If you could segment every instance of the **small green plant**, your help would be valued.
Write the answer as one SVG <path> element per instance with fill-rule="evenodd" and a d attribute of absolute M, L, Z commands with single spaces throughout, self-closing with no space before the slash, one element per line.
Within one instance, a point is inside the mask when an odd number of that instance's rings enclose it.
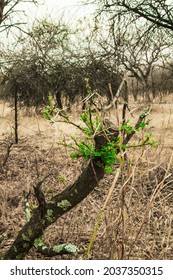
<path fill-rule="evenodd" d="M 126 134 L 131 134 L 133 132 L 140 132 L 140 130 L 144 130 L 150 123 L 150 120 L 145 121 L 141 121 L 138 126 L 139 127 L 136 127 L 132 125 L 131 125 L 129 120 L 126 120 L 124 124 L 119 128 L 119 130 L 124 132 Z"/>
<path fill-rule="evenodd" d="M 43 113 L 44 117 L 48 120 L 51 120 L 52 118 L 52 114 L 54 107 L 53 101 L 53 97 L 49 92 L 48 99 L 48 103 L 49 103 L 44 109 Z"/>
<path fill-rule="evenodd" d="M 150 133 L 146 134 L 140 142 L 136 144 L 130 145 L 126 145 L 123 140 L 124 140 L 125 136 L 129 135 L 134 132 L 135 133 L 139 133 L 145 129 L 149 125 L 150 121 L 149 120 L 145 121 L 141 121 L 138 125 L 138 127 L 131 125 L 129 121 L 126 121 L 123 125 L 119 127 L 119 136 L 115 136 L 113 139 L 109 140 L 109 132 L 103 124 L 102 120 L 97 113 L 93 113 L 89 110 L 85 110 L 85 112 L 81 114 L 81 119 L 86 126 L 79 126 L 85 136 L 85 140 L 79 140 L 75 137 L 71 137 L 73 144 L 68 144 L 64 141 L 60 143 L 66 147 L 69 147 L 72 151 L 70 155 L 72 159 L 76 159 L 83 158 L 87 160 L 96 158 L 99 158 L 101 163 L 104 163 L 104 168 L 107 173 L 113 173 L 114 169 L 113 165 L 121 160 L 122 160 L 120 154 L 118 157 L 119 151 L 124 150 L 131 148 L 140 147 L 144 146 L 149 145 L 156 148 L 156 141 L 151 140 L 152 134 Z M 94 139 L 95 135 L 100 134 L 98 133 L 103 133 L 107 139 L 107 144 L 102 146 L 100 150 L 95 147 L 95 143 Z"/>
<path fill-rule="evenodd" d="M 85 139 L 80 140 L 72 135 L 73 144 L 69 144 L 64 140 L 58 144 L 68 147 L 71 151 L 70 155 L 73 160 L 83 158 L 87 160 L 96 158 L 100 159 L 100 163 L 104 165 L 104 168 L 107 173 L 112 173 L 114 170 L 114 163 L 122 161 L 121 155 L 118 155 L 120 151 L 124 151 L 131 148 L 140 147 L 149 145 L 156 148 L 156 141 L 151 140 L 152 134 L 148 133 L 142 137 L 142 140 L 136 144 L 128 145 L 124 142 L 125 137 L 132 134 L 137 133 L 144 131 L 149 124 L 151 120 L 144 120 L 148 113 L 146 110 L 141 114 L 142 119 L 137 126 L 132 125 L 128 119 L 118 128 L 119 132 L 119 135 L 114 137 L 109 137 L 110 132 L 108 128 L 104 125 L 103 121 L 103 117 L 95 105 L 93 101 L 93 97 L 91 94 L 91 89 L 88 83 L 88 81 L 86 78 L 86 83 L 88 94 L 90 98 L 90 103 L 88 108 L 81 114 L 80 119 L 83 123 L 83 125 L 77 125 L 73 122 L 70 119 L 67 115 L 60 115 L 64 118 L 64 122 L 69 123 L 81 130 L 85 137 Z M 107 144 L 102 146 L 98 151 L 95 145 L 95 136 L 102 133 L 107 140 Z M 52 117 L 51 114 L 53 111 L 53 107 L 52 98 L 50 94 L 48 98 L 50 105 L 46 107 L 44 113 L 45 117 L 50 121 Z M 93 107 L 95 107 L 95 111 L 94 112 Z"/>
<path fill-rule="evenodd" d="M 80 118 L 86 126 L 81 128 L 83 129 L 83 133 L 87 136 L 90 137 L 95 133 L 101 129 L 101 125 L 102 125 L 100 117 L 95 113 L 91 113 L 91 111 L 90 110 L 86 110 L 81 114 Z"/>
<path fill-rule="evenodd" d="M 94 143 L 86 143 L 84 139 L 83 141 L 76 143 L 77 149 L 76 148 L 76 147 L 72 147 L 77 150 L 71 153 L 70 155 L 72 159 L 77 159 L 81 157 L 85 158 L 86 160 L 96 158 L 96 157 L 100 159 L 100 162 L 104 162 L 106 172 L 111 173 L 113 172 L 113 168 L 111 167 L 117 160 L 118 162 L 117 153 L 117 142 L 112 141 L 108 142 L 108 144 L 104 146 L 102 146 L 101 150 L 97 150 L 94 145 Z"/>

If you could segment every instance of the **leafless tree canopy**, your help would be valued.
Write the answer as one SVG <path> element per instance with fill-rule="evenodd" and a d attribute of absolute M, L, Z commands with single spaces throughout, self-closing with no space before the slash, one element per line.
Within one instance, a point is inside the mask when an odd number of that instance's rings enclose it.
<path fill-rule="evenodd" d="M 0 32 L 1 32 L 8 29 L 8 28 L 20 25 L 21 24 L 23 23 L 19 22 L 15 22 L 13 18 L 14 14 L 20 13 L 19 12 L 19 10 L 17 9 L 20 3 L 29 2 L 35 4 L 37 4 L 38 1 L 36 0 L 0 0 L 0 23 L 1 27 L 0 28 Z"/>
<path fill-rule="evenodd" d="M 148 0 L 144 1 L 138 0 L 106 0 L 102 1 L 97 1 L 102 5 L 102 9 L 106 11 L 110 11 L 111 12 L 113 17 L 117 15 L 129 14 L 132 13 L 136 15 L 136 18 L 141 18 L 141 17 L 149 21 L 159 27 L 163 27 L 168 29 L 173 30 L 173 3 L 171 3 L 167 4 L 167 1 L 163 0 Z"/>

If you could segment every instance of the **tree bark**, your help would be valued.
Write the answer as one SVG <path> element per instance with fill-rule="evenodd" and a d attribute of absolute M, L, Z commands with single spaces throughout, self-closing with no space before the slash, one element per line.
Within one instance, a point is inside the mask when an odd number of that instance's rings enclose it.
<path fill-rule="evenodd" d="M 15 113 L 14 118 L 14 126 L 15 140 L 15 144 L 18 144 L 19 139 L 18 134 L 18 91 L 17 86 L 15 86 L 14 95 L 14 115 Z"/>
<path fill-rule="evenodd" d="M 78 178 L 75 183 L 67 187 L 63 192 L 58 195 L 54 196 L 51 201 L 47 201 L 45 204 L 45 209 L 44 214 L 41 205 L 35 209 L 31 218 L 29 222 L 27 222 L 19 233 L 16 239 L 8 251 L 4 255 L 3 259 L 11 259 L 9 260 L 23 259 L 32 247 L 33 247 L 35 239 L 39 238 L 43 233 L 46 228 L 53 223 L 57 221 L 57 219 L 81 202 L 85 198 L 90 194 L 93 189 L 97 186 L 99 181 L 104 177 L 104 162 L 101 162 L 101 159 L 98 157 L 91 160 L 86 168 L 83 172 Z M 96 148 L 100 149 L 104 145 L 108 142 L 104 135 L 99 135 L 101 136 L 96 136 L 95 143 L 96 141 Z"/>
<path fill-rule="evenodd" d="M 74 183 L 66 188 L 63 192 L 53 197 L 51 201 L 46 201 L 44 197 L 42 201 L 40 201 L 39 206 L 35 209 L 31 218 L 29 222 L 27 222 L 19 233 L 16 239 L 10 248 L 3 257 L 3 259 L 15 260 L 19 259 L 23 259 L 29 251 L 33 246 L 35 240 L 41 236 L 46 228 L 50 225 L 57 221 L 57 219 L 77 205 L 91 193 L 93 189 L 97 186 L 99 181 L 104 177 L 105 171 L 105 163 L 100 157 L 96 157 L 90 160 L 87 167 Z M 109 140 L 107 136 L 104 132 L 95 136 L 95 148 L 99 151 L 107 144 Z M 145 110 L 139 117 L 137 122 L 134 128 L 139 128 L 141 121 L 148 115 L 148 110 Z M 135 129 L 129 134 L 127 134 L 123 141 L 123 144 L 126 145 L 130 140 L 135 133 Z M 41 191 L 40 190 L 40 194 L 44 196 Z M 119 153 L 119 150 L 116 151 Z M 35 190 L 38 191 L 38 188 Z"/>

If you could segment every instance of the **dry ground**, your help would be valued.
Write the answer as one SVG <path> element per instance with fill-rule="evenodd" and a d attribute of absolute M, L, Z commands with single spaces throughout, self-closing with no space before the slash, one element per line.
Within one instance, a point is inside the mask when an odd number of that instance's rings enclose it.
<path fill-rule="evenodd" d="M 152 104 L 150 117 L 151 121 L 148 130 L 153 133 L 153 137 L 158 141 L 158 147 L 154 149 L 150 148 L 133 150 L 127 154 L 131 163 L 124 166 L 104 213 L 97 235 L 90 252 L 90 259 L 173 259 L 173 163 L 172 159 L 173 147 L 173 96 L 169 96 L 169 100 L 165 103 Z M 7 152 L 8 146 L 13 137 L 13 110 L 1 101 L 0 106 L 0 224 L 0 253 L 5 252 L 16 237 L 18 232 L 26 222 L 24 207 L 24 192 L 32 192 L 33 185 L 49 173 L 53 173 L 45 182 L 43 186 L 46 196 L 50 197 L 59 192 L 76 179 L 85 166 L 83 161 L 72 161 L 67 151 L 56 143 L 65 138 L 68 142 L 70 135 L 80 135 L 79 131 L 71 125 L 59 122 L 53 125 L 41 117 L 33 114 L 29 116 L 22 111 L 20 117 L 19 136 L 20 140 L 18 145 L 13 145 L 6 164 L 2 168 Z M 48 245 L 70 242 L 78 246 L 80 250 L 80 254 L 73 256 L 61 256 L 53 257 L 58 259 L 65 258 L 81 259 L 85 258 L 87 249 L 102 206 L 107 196 L 117 170 L 113 174 L 105 176 L 98 187 L 79 205 L 70 212 L 66 214 L 45 231 L 44 239 Z M 26 259 L 46 259 L 32 249 Z M 130 104 L 131 108 L 135 117 L 139 114 L 140 104 Z M 115 120 L 114 111 L 107 115 L 111 120 Z M 31 207 L 36 202 L 32 194 L 30 195 Z M 72 115 L 73 121 L 78 119 L 74 108 Z M 158 192 L 154 194 L 156 187 Z"/>

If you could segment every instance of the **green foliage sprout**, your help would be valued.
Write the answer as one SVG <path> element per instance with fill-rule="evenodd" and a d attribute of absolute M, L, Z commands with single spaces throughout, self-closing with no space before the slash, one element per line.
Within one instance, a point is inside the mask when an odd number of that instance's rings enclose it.
<path fill-rule="evenodd" d="M 90 110 L 85 110 L 85 112 L 81 115 L 81 119 L 85 125 L 85 127 L 82 126 L 81 129 L 85 136 L 85 140 L 78 141 L 75 137 L 71 137 L 75 144 L 70 145 L 63 142 L 63 145 L 70 148 L 72 151 L 70 155 L 72 159 L 76 159 L 83 158 L 87 160 L 96 158 L 96 157 L 100 159 L 100 162 L 104 163 L 104 168 L 107 173 L 113 173 L 114 169 L 113 165 L 121 160 L 120 155 L 118 158 L 118 153 L 122 150 L 126 150 L 133 147 L 139 147 L 149 145 L 156 148 L 156 142 L 151 140 L 152 134 L 150 133 L 146 134 L 140 142 L 136 144 L 132 145 L 127 145 L 123 144 L 121 133 L 125 135 L 131 134 L 133 132 L 139 133 L 139 132 L 144 130 L 148 126 L 150 122 L 149 120 L 140 122 L 137 128 L 129 123 L 127 120 L 119 129 L 121 135 L 114 137 L 113 141 L 109 139 L 107 145 L 101 147 L 101 150 L 96 150 L 94 140 L 94 135 L 99 132 L 104 131 L 106 137 L 107 129 L 102 123 L 101 118 L 96 114 L 91 115 Z"/>
<path fill-rule="evenodd" d="M 43 113 L 44 117 L 48 120 L 51 120 L 52 118 L 52 114 L 54 107 L 53 101 L 53 97 L 49 92 L 48 99 L 48 104 L 44 109 Z"/>
<path fill-rule="evenodd" d="M 65 147 L 69 147 L 71 151 L 70 155 L 72 159 L 76 159 L 83 158 L 87 160 L 97 158 L 101 161 L 99 162 L 104 165 L 104 168 L 107 173 L 112 173 L 114 170 L 114 163 L 122 161 L 121 156 L 117 156 L 120 151 L 124 151 L 130 148 L 143 147 L 149 145 L 156 148 L 156 141 L 151 140 L 152 134 L 150 133 L 146 134 L 137 144 L 128 145 L 124 144 L 123 139 L 127 136 L 133 133 L 138 133 L 145 130 L 149 124 L 150 120 L 145 121 L 143 120 L 139 123 L 137 127 L 133 125 L 127 119 L 119 129 L 119 136 L 109 139 L 109 129 L 103 124 L 102 117 L 96 109 L 96 113 L 91 109 L 94 103 L 91 96 L 90 102 L 90 106 L 81 114 L 80 119 L 84 125 L 77 125 L 71 121 L 68 116 L 63 116 L 66 123 L 72 124 L 78 128 L 84 133 L 85 139 L 79 140 L 75 137 L 71 137 L 73 144 L 67 144 L 64 139 L 63 141 L 59 143 Z M 99 151 L 95 146 L 94 136 L 100 133 L 104 133 L 106 138 L 108 139 L 108 143 L 104 146 L 104 144 Z M 51 111 L 53 111 L 52 100 L 50 96 L 49 99 L 50 105 L 46 107 L 45 112 L 44 112 L 47 119 L 51 120 Z M 91 94 L 91 89 L 87 85 L 89 97 Z M 143 112 L 141 116 L 145 117 L 147 114 L 147 112 Z"/>
<path fill-rule="evenodd" d="M 108 142 L 108 144 L 104 146 L 103 145 L 100 151 L 99 151 L 96 149 L 94 143 L 89 143 L 91 142 L 86 143 L 85 140 L 83 140 L 75 145 L 77 145 L 77 150 L 75 146 L 72 148 L 76 149 L 76 151 L 72 152 L 71 153 L 70 155 L 72 159 L 77 159 L 82 157 L 83 158 L 87 160 L 96 158 L 96 157 L 100 158 L 100 162 L 104 162 L 105 166 L 105 171 L 109 173 L 111 173 L 113 172 L 113 168 L 111 167 L 117 160 L 118 162 L 117 153 L 117 142 L 112 141 Z"/>

